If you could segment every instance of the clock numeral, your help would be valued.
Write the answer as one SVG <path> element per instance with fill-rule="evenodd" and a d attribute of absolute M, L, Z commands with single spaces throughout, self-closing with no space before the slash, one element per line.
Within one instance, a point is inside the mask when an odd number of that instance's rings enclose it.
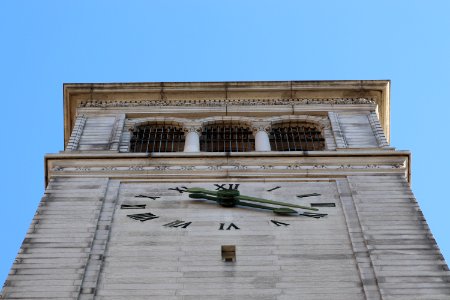
<path fill-rule="evenodd" d="M 138 214 L 128 215 L 126 216 L 135 220 L 141 221 L 142 222 L 154 219 L 159 218 L 159 216 L 157 216 L 151 213 L 141 213 L 143 214 Z"/>
<path fill-rule="evenodd" d="M 276 186 L 276 187 L 269 189 L 266 191 L 270 192 L 275 190 L 281 188 L 281 186 Z"/>
<path fill-rule="evenodd" d="M 319 196 L 322 194 L 314 193 L 310 193 L 312 194 L 307 194 L 297 195 L 298 198 L 302 198 L 314 196 Z"/>
<path fill-rule="evenodd" d="M 329 214 L 318 213 L 304 212 L 298 215 L 308 216 L 306 217 L 321 218 L 326 216 Z"/>
<path fill-rule="evenodd" d="M 182 194 L 182 193 L 187 192 L 187 190 L 188 188 L 184 186 L 180 186 L 182 187 L 169 188 L 168 190 L 172 190 L 177 191 Z"/>
<path fill-rule="evenodd" d="M 220 230 L 231 230 L 232 228 L 236 230 L 237 230 L 241 229 L 233 223 L 230 223 L 225 229 L 225 223 L 220 223 L 219 231 Z"/>
<path fill-rule="evenodd" d="M 131 204 L 122 204 L 120 208 L 123 209 L 144 209 L 146 208 L 146 204 L 139 204 L 135 205 Z"/>
<path fill-rule="evenodd" d="M 336 204 L 334 203 L 310 203 L 310 206 L 313 207 L 336 207 Z"/>
<path fill-rule="evenodd" d="M 285 226 L 289 226 L 290 224 L 274 220 L 272 220 L 270 221 L 278 227 L 282 225 Z"/>
<path fill-rule="evenodd" d="M 159 196 L 155 196 L 141 195 L 137 195 L 133 197 L 140 198 L 148 198 L 154 200 L 159 199 L 157 198 L 161 198 Z"/>
<path fill-rule="evenodd" d="M 213 184 L 217 187 L 216 190 L 225 190 L 225 187 L 223 187 L 227 184 Z"/>
<path fill-rule="evenodd" d="M 163 225 L 163 226 L 168 227 L 179 228 L 177 227 L 186 228 L 193 222 L 186 222 L 181 220 L 178 220 L 171 222 Z"/>
<path fill-rule="evenodd" d="M 224 187 L 227 185 L 225 184 L 213 184 L 217 187 L 216 190 L 228 190 L 226 189 L 231 190 L 237 190 L 240 184 L 228 184 L 228 188 Z"/>

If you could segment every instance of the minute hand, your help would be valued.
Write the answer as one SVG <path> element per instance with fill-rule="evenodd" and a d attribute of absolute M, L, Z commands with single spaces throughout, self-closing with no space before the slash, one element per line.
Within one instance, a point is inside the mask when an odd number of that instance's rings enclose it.
<path fill-rule="evenodd" d="M 240 200 L 243 200 L 257 202 L 269 204 L 279 205 L 289 207 L 299 208 L 309 210 L 316 211 L 319 209 L 310 207 L 305 206 L 297 205 L 289 203 L 282 202 L 269 200 L 261 198 L 252 197 L 243 195 L 240 195 L 236 197 Z"/>

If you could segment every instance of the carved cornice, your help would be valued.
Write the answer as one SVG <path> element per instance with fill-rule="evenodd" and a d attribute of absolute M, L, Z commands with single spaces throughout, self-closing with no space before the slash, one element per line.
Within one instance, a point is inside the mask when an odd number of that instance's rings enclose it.
<path fill-rule="evenodd" d="M 98 166 L 94 167 L 67 167 L 55 166 L 50 170 L 54 172 L 92 172 L 133 171 L 160 172 L 183 171 L 205 171 L 248 170 L 314 170 L 318 169 L 335 170 L 340 170 L 345 169 L 349 170 L 380 169 L 405 169 L 405 163 L 365 164 L 313 164 L 297 164 L 275 165 L 253 165 L 241 164 L 222 165 L 157 165 L 153 166 L 143 165 L 119 166 L 115 167 L 102 167 Z"/>
<path fill-rule="evenodd" d="M 299 152 L 292 153 L 278 152 L 221 153 L 162 153 L 148 154 L 138 153 L 112 154 L 106 151 L 101 154 L 94 153 L 88 154 L 70 152 L 46 155 L 45 160 L 46 180 L 53 176 L 76 176 L 88 173 L 94 176 L 106 176 L 121 177 L 169 176 L 174 178 L 195 176 L 202 176 L 206 178 L 212 176 L 254 176 L 261 173 L 265 176 L 307 176 L 320 173 L 320 176 L 346 176 L 352 174 L 378 174 L 393 173 L 405 175 L 409 181 L 410 169 L 410 153 L 406 151 L 383 150 L 363 151 L 350 151 L 312 151 L 307 153 Z"/>
<path fill-rule="evenodd" d="M 363 104 L 376 104 L 375 100 L 371 98 L 307 98 L 295 98 L 291 99 L 199 99 L 167 100 L 117 100 L 113 101 L 97 100 L 93 100 L 81 101 L 78 107 L 83 108 L 88 108 L 127 107 L 168 106 L 192 106 L 209 107 L 236 106 L 256 106 L 279 105 L 303 105 L 326 104 L 336 105 Z"/>

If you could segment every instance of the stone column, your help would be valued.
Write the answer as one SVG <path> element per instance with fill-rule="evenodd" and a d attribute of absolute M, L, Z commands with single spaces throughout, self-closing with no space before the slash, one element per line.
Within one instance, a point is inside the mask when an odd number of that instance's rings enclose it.
<path fill-rule="evenodd" d="M 200 143 L 201 125 L 196 124 L 194 125 L 184 126 L 185 138 L 184 152 L 200 152 Z"/>
<path fill-rule="evenodd" d="M 254 138 L 255 136 L 255 151 L 271 151 L 271 149 L 268 132 L 270 131 L 270 124 L 265 122 L 255 122 L 252 127 Z"/>

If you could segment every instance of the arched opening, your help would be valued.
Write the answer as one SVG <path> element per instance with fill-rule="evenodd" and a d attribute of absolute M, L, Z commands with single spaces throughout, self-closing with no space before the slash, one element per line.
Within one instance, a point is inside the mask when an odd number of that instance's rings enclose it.
<path fill-rule="evenodd" d="M 130 152 L 143 152 L 147 153 L 154 152 L 182 152 L 184 145 L 184 133 L 182 128 L 178 126 L 172 125 L 153 123 L 146 124 L 142 124 L 135 127 L 132 133 L 130 141 Z"/>
<path fill-rule="evenodd" d="M 251 130 L 248 126 L 236 123 L 214 122 L 203 126 L 203 128 L 200 139 L 200 151 L 207 152 L 245 152 L 254 151 L 254 137 Z"/>
<path fill-rule="evenodd" d="M 269 139 L 272 151 L 317 151 L 324 150 L 325 146 L 325 141 L 320 130 L 317 125 L 306 122 L 299 121 L 297 122 L 281 123 L 272 125 L 269 135 Z"/>

